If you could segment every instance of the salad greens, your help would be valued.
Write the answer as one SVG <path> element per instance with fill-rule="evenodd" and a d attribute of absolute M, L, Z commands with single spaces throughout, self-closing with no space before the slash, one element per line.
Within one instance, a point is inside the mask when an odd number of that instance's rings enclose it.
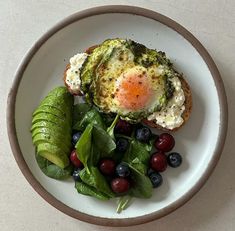
<path fill-rule="evenodd" d="M 97 125 L 101 128 L 105 129 L 105 126 L 102 120 L 101 116 L 97 110 L 93 109 L 92 109 L 88 111 L 87 112 L 80 121 L 77 122 L 73 127 L 73 129 L 78 130 L 83 130 L 89 125 Z"/>
<path fill-rule="evenodd" d="M 130 202 L 132 197 L 128 195 L 126 196 L 120 197 L 118 201 L 118 205 L 116 211 L 118 213 L 120 213 L 127 208 Z"/>
<path fill-rule="evenodd" d="M 88 185 L 89 185 L 97 189 L 98 191 L 103 193 L 110 198 L 113 197 L 114 197 L 114 193 L 111 190 L 105 178 L 100 172 L 97 167 L 91 166 L 90 169 L 89 173 L 85 167 L 80 173 L 81 180 Z"/>
<path fill-rule="evenodd" d="M 110 199 L 110 197 L 99 191 L 94 187 L 91 186 L 86 184 L 83 182 L 78 182 L 78 180 L 75 184 L 75 188 L 77 189 L 78 193 L 85 195 L 91 196 L 101 200 L 106 200 Z"/>
<path fill-rule="evenodd" d="M 96 146 L 101 153 L 101 157 L 112 157 L 113 153 L 111 153 L 115 150 L 116 146 L 114 139 L 112 139 L 110 135 L 105 130 L 98 126 L 94 125 L 93 128 L 93 139 L 95 142 Z"/>
<path fill-rule="evenodd" d="M 85 115 L 91 108 L 91 105 L 90 105 L 86 103 L 81 103 L 74 105 L 73 112 L 73 125 L 79 121 L 83 120 L 82 119 Z"/>
<path fill-rule="evenodd" d="M 107 200 L 119 196 L 117 210 L 118 214 L 128 206 L 132 197 L 147 198 L 151 197 L 152 193 L 152 184 L 149 178 L 146 176 L 150 155 L 152 148 L 152 143 L 142 143 L 136 140 L 133 136 L 129 137 L 122 135 L 118 135 L 114 136 L 114 128 L 119 119 L 119 115 L 109 115 L 100 113 L 95 107 L 85 103 L 74 105 L 73 114 L 72 129 L 76 131 L 83 132 L 75 146 L 77 155 L 84 166 L 84 168 L 79 172 L 80 180 L 75 182 L 75 187 L 78 193 L 94 197 L 101 200 Z M 110 158 L 119 163 L 126 163 L 130 169 L 130 176 L 131 186 L 127 195 L 116 195 L 112 190 L 107 177 L 101 174 L 101 173 L 97 166 L 101 158 Z M 65 179 L 71 176 L 74 167 L 70 165 L 63 169 L 52 163 L 36 153 L 36 160 L 41 170 L 48 176 L 57 179 Z M 129 145 L 125 153 L 120 154 L 116 150 L 116 139 L 123 138 L 128 139 Z"/>
<path fill-rule="evenodd" d="M 91 153 L 92 147 L 91 149 L 92 143 L 92 133 L 93 127 L 90 123 L 86 128 L 79 140 L 75 147 L 76 147 L 77 152 L 80 154 L 79 157 L 79 158 L 85 167 L 87 167 L 87 163 L 90 156 L 92 152 Z"/>
<path fill-rule="evenodd" d="M 113 120 L 112 122 L 108 127 L 105 123 L 99 113 L 94 107 L 92 108 L 86 107 L 84 103 L 82 106 L 76 106 L 76 113 L 80 113 L 76 118 L 74 129 L 83 131 L 83 133 L 76 145 L 76 149 L 79 154 L 79 158 L 84 165 L 84 169 L 80 173 L 80 177 L 83 182 L 76 183 L 76 188 L 79 193 L 92 196 L 103 200 L 106 199 L 115 197 L 115 195 L 112 191 L 105 177 L 102 175 L 97 167 L 97 164 L 100 158 L 109 157 L 116 160 L 118 155 L 115 151 L 116 147 L 114 133 L 114 128 L 119 118 L 118 114 Z M 150 156 L 150 152 L 152 148 L 151 144 L 142 143 L 131 137 L 127 137 L 129 141 L 129 147 L 119 161 L 127 163 L 131 170 L 131 178 L 133 185 L 129 191 L 129 194 L 120 198 L 118 205 L 117 212 L 121 212 L 128 204 L 131 198 L 132 197 L 149 198 L 152 194 L 152 184 L 148 177 L 146 176 L 147 168 Z M 126 137 L 121 135 L 119 137 Z"/>
<path fill-rule="evenodd" d="M 152 189 L 152 184 L 149 178 L 145 175 L 139 171 L 130 164 L 129 165 L 129 166 L 131 170 L 131 175 L 130 175 L 133 182 L 133 186 L 130 189 L 130 190 L 129 194 L 134 197 L 145 198 L 149 198 L 152 196 L 152 192 L 153 188 Z"/>

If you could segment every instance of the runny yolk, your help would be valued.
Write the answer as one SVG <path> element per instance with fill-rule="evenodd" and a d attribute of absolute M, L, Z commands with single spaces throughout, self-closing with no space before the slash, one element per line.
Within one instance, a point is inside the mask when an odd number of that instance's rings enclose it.
<path fill-rule="evenodd" d="M 127 73 L 122 76 L 124 77 L 120 85 L 119 86 L 119 90 L 117 93 L 117 97 L 122 107 L 126 109 L 133 110 L 137 110 L 145 108 L 149 101 L 151 97 L 152 93 L 149 82 L 148 81 L 146 75 L 138 73 Z"/>

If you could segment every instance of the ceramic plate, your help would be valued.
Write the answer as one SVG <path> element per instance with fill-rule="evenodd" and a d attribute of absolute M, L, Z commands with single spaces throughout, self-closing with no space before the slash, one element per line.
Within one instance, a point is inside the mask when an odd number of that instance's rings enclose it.
<path fill-rule="evenodd" d="M 219 159 L 224 143 L 227 126 L 227 104 L 223 84 L 218 71 L 213 61 L 205 49 L 195 37 L 177 23 L 166 17 L 155 12 L 141 8 L 125 6 L 105 6 L 79 12 L 65 19 L 50 30 L 38 40 L 26 55 L 18 69 L 8 100 L 8 113 L 7 117 L 9 138 L 15 158 L 21 170 L 29 182 L 44 199 L 61 211 L 75 218 L 95 224 L 115 226 L 124 226 L 138 224 L 154 220 L 171 212 L 189 200 L 203 185 Z M 101 43 L 104 39 L 117 37 L 132 39 L 154 49 L 165 51 L 178 71 L 184 73 L 185 77 L 192 88 L 193 102 L 192 116 L 186 125 L 174 134 L 176 141 L 175 149 L 182 154 L 184 160 L 182 166 L 177 169 L 168 168 L 163 174 L 164 184 L 158 189 L 154 190 L 154 196 L 150 199 L 133 199 L 131 206 L 120 214 L 115 213 L 116 205 L 115 200 L 104 202 L 77 193 L 72 180 L 59 181 L 48 178 L 40 171 L 35 160 L 30 131 L 32 113 L 39 103 L 48 92 L 56 86 L 63 85 L 62 76 L 70 57 L 92 45 Z"/>

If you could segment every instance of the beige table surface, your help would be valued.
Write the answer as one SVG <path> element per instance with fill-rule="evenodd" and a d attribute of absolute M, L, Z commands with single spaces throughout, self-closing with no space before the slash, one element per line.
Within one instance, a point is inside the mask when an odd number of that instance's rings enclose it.
<path fill-rule="evenodd" d="M 0 0 L 0 7 L 0 107 L 0 187 L 0 231 L 37 231 L 98 230 L 127 230 L 188 231 L 230 231 L 235 230 L 235 146 L 235 103 L 234 99 L 235 83 L 235 0 L 229 0 L 135 0 L 131 1 L 85 0 L 76 1 L 70 0 Z M 216 169 L 206 184 L 199 193 L 185 205 L 169 215 L 159 220 L 143 225 L 124 228 L 113 228 L 97 226 L 78 221 L 65 215 L 48 204 L 36 193 L 22 175 L 13 157 L 8 140 L 6 126 L 6 111 L 7 95 L 13 79 L 16 68 L 25 53 L 30 47 L 32 43 L 36 40 L 47 30 L 57 22 L 70 14 L 83 9 L 104 4 L 124 4 L 141 6 L 158 11 L 179 22 L 197 37 L 208 50 L 218 66 L 225 84 L 229 106 L 230 119 L 227 140 L 221 159 Z"/>

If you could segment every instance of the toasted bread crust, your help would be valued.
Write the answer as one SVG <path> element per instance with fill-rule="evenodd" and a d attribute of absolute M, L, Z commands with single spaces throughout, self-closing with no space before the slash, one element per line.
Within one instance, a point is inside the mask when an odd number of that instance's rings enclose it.
<path fill-rule="evenodd" d="M 98 47 L 98 45 L 94 45 L 90 47 L 85 50 L 85 53 L 90 54 L 91 54 L 93 50 L 97 47 Z"/>
<path fill-rule="evenodd" d="M 184 103 L 185 109 L 182 115 L 182 117 L 184 121 L 181 125 L 182 126 L 177 127 L 173 129 L 168 129 L 161 126 L 157 124 L 153 121 L 150 121 L 146 119 L 145 118 L 142 122 L 151 127 L 157 128 L 157 129 L 165 131 L 176 131 L 182 127 L 188 120 L 190 116 L 192 109 L 192 95 L 191 90 L 189 85 L 183 77 L 179 77 L 180 81 L 181 81 L 181 85 L 184 92 L 185 97 L 185 101 Z"/>

